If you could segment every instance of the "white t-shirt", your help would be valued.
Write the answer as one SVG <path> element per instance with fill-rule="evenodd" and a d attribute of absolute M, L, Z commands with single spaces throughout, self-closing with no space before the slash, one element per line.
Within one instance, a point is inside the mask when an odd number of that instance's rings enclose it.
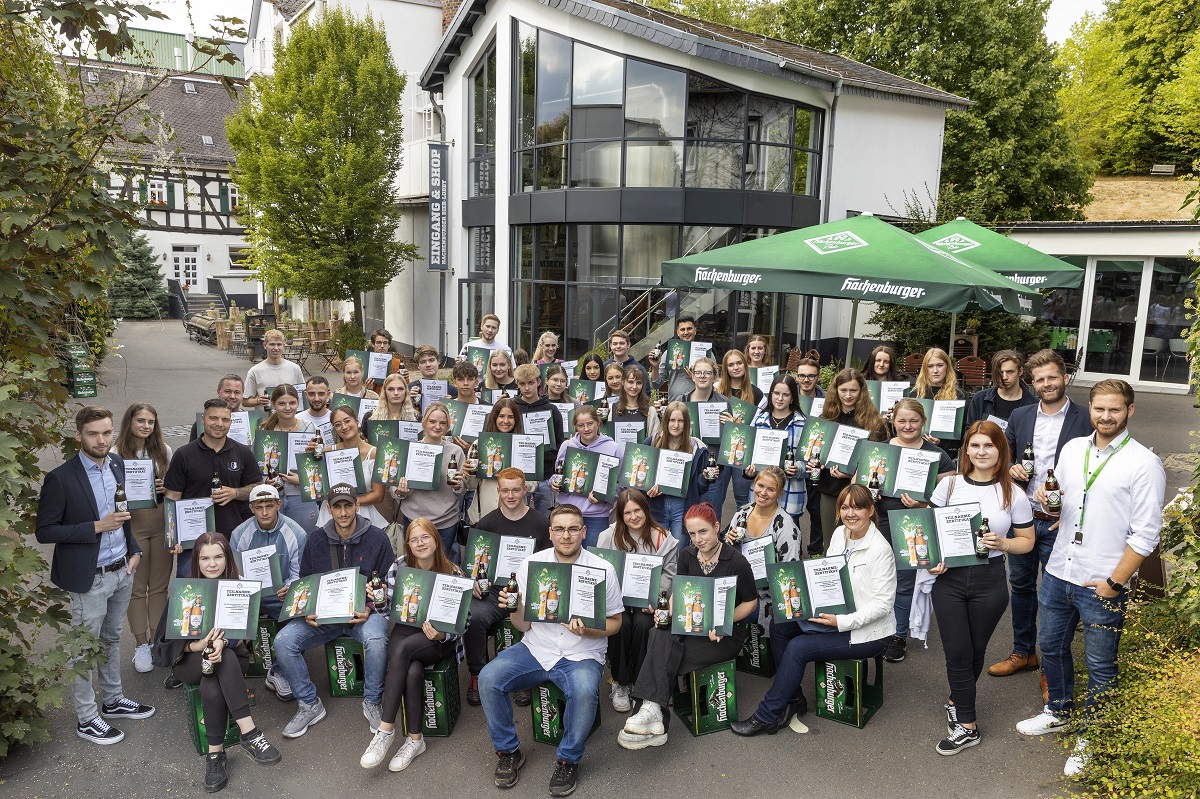
<path fill-rule="evenodd" d="M 313 425 L 314 429 L 320 430 L 326 447 L 332 447 L 337 440 L 332 427 L 331 418 L 331 412 L 327 409 L 322 416 L 315 416 L 310 410 L 305 410 L 297 413 L 296 418 L 302 421 Z"/>
<path fill-rule="evenodd" d="M 1031 505 L 1019 486 L 1013 484 L 1010 506 L 1004 507 L 1002 503 L 1002 492 L 998 482 L 977 483 L 959 474 L 940 479 L 929 501 L 935 506 L 960 505 L 977 502 L 981 509 L 981 517 L 988 519 L 989 529 L 999 537 L 1006 537 L 1012 528 L 1033 526 L 1033 515 Z M 992 550 L 988 557 L 996 557 L 1004 554 L 999 550 Z"/>
<path fill-rule="evenodd" d="M 265 388 L 272 388 L 283 384 L 296 385 L 305 383 L 305 379 L 299 366 L 293 362 L 283 359 L 279 365 L 273 365 L 264 360 L 251 367 L 244 383 L 244 397 L 253 397 L 262 395 Z"/>
<path fill-rule="evenodd" d="M 560 660 L 564 658 L 572 661 L 591 659 L 604 663 L 609 639 L 577 636 L 560 623 L 533 622 L 529 631 L 524 634 L 522 641 L 544 669 L 549 670 Z M 624 612 L 623 598 L 615 569 L 605 560 L 585 549 L 580 551 L 575 564 L 605 570 L 606 615 L 611 616 Z M 530 562 L 556 562 L 557 558 L 555 551 L 553 547 L 532 554 L 522 562 L 516 575 L 522 596 L 526 595 L 527 576 Z"/>

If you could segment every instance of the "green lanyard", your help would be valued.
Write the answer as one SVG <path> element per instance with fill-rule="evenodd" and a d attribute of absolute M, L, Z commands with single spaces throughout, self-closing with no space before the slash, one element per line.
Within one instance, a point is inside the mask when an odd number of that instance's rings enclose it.
<path fill-rule="evenodd" d="M 1089 475 L 1091 443 L 1088 445 L 1085 454 L 1084 473 L 1085 485 L 1078 525 L 1072 543 L 1077 544 L 1083 544 L 1083 535 L 1082 531 L 1088 493 L 1093 484 L 1109 461 L 1130 441 L 1132 435 L 1128 433 L 1122 441 L 1099 465 L 1096 471 Z"/>

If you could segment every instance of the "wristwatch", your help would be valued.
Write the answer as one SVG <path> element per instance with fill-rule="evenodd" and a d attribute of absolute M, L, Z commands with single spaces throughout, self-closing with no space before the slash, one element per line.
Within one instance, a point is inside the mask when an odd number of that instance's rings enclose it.
<path fill-rule="evenodd" d="M 1106 582 L 1111 589 L 1117 592 L 1120 592 L 1124 586 L 1122 584 L 1115 581 L 1111 578 L 1106 578 Z"/>

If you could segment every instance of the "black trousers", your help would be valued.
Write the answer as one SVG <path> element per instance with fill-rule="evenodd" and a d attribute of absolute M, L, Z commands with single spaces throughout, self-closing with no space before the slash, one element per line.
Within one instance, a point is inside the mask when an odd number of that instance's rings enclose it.
<path fill-rule="evenodd" d="M 825 543 L 823 531 L 824 527 L 821 516 L 821 495 L 815 481 L 806 481 L 806 509 L 809 521 L 810 531 L 807 551 L 810 556 L 823 556 Z"/>
<path fill-rule="evenodd" d="M 988 642 L 1007 607 L 1009 595 L 1004 556 L 999 556 L 979 565 L 953 568 L 938 576 L 932 588 L 931 598 L 945 655 L 950 695 L 960 722 L 976 722 L 976 683 L 983 670 Z"/>
<path fill-rule="evenodd" d="M 641 608 L 626 607 L 623 612 L 621 631 L 609 638 L 608 653 L 613 680 L 620 685 L 629 685 L 633 684 L 646 657 L 649 633 L 654 627 L 654 614 L 644 612 Z"/>
<path fill-rule="evenodd" d="M 473 594 L 470 599 L 470 607 L 467 626 L 464 636 L 464 645 L 469 674 L 477 676 L 487 662 L 487 641 L 490 628 L 509 615 L 509 611 L 498 607 L 499 589 L 494 586 L 482 599 L 476 599 Z"/>
<path fill-rule="evenodd" d="M 206 740 L 210 747 L 223 745 L 229 716 L 238 721 L 251 716 L 245 676 L 249 660 L 248 653 L 240 653 L 230 648 L 225 648 L 220 661 L 214 664 L 214 675 L 203 675 L 201 664 L 204 654 L 195 652 L 185 652 L 183 659 L 173 667 L 175 676 L 184 683 L 199 686 L 205 723 Z"/>
<path fill-rule="evenodd" d="M 421 628 L 396 624 L 390 634 L 388 646 L 388 659 L 382 703 L 381 721 L 394 724 L 403 698 L 405 702 L 407 726 L 410 731 L 420 731 L 422 711 L 424 705 L 423 688 L 424 684 L 423 673 L 425 667 L 437 663 L 454 652 L 453 642 L 435 641 L 428 639 Z"/>
<path fill-rule="evenodd" d="M 635 700 L 635 710 L 640 707 L 642 701 L 653 701 L 665 710 L 675 689 L 678 677 L 715 664 L 735 659 L 743 646 L 749 630 L 744 623 L 734 624 L 734 634 L 715 642 L 704 636 L 673 635 L 668 631 L 653 628 L 649 632 L 646 655 L 631 693 Z M 669 726 L 669 712 L 663 712 L 664 727 Z"/>

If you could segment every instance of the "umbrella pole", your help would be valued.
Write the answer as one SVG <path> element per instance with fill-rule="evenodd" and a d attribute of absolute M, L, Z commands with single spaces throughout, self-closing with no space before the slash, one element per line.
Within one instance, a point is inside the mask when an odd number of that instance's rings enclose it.
<path fill-rule="evenodd" d="M 952 354 L 953 350 L 954 339 L 956 334 L 956 327 L 957 313 L 952 311 L 950 334 L 947 351 Z"/>
<path fill-rule="evenodd" d="M 849 368 L 851 361 L 852 350 L 855 339 L 855 333 L 856 321 L 859 304 L 859 300 L 854 300 L 852 304 L 852 311 L 849 329 L 847 346 L 846 350 L 844 367 Z"/>

